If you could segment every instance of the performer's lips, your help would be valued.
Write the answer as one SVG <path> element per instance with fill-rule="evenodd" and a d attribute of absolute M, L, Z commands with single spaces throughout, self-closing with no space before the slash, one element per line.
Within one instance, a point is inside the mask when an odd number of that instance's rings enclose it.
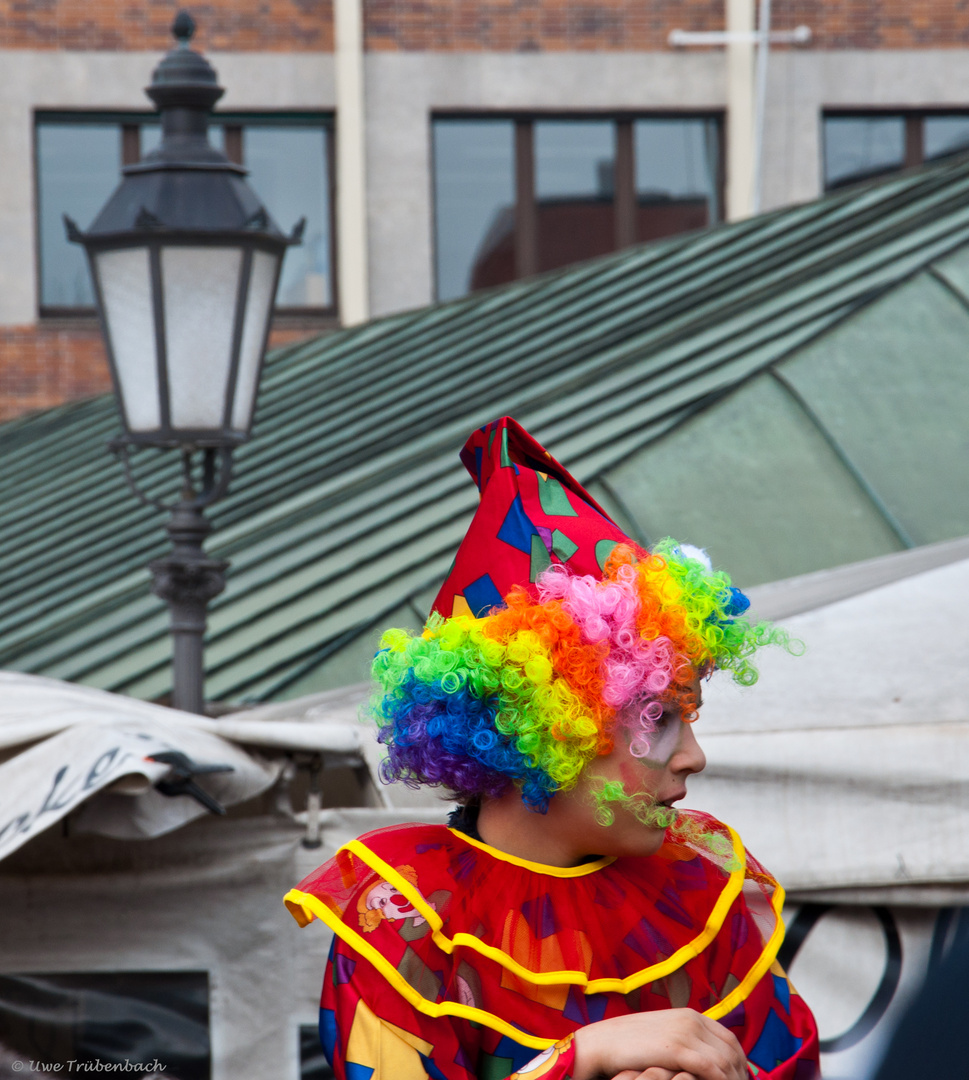
<path fill-rule="evenodd" d="M 683 791 L 667 799 L 662 801 L 661 805 L 671 808 L 675 802 L 679 801 L 686 796 L 686 792 L 684 789 Z"/>

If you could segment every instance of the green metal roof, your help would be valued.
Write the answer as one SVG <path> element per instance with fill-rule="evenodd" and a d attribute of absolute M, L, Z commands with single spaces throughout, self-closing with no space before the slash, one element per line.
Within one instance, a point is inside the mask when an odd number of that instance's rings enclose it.
<path fill-rule="evenodd" d="M 232 559 L 228 588 L 212 607 L 207 662 L 210 699 L 273 700 L 363 679 L 378 628 L 394 622 L 419 626 L 473 511 L 477 494 L 456 455 L 470 429 L 504 413 L 513 414 L 575 472 L 622 525 L 643 542 L 669 533 L 703 546 L 747 585 L 969 533 L 969 160 L 955 159 L 788 210 L 631 250 L 560 272 L 370 323 L 281 350 L 268 357 L 254 439 L 239 453 L 231 494 L 214 508 L 210 553 Z M 0 425 L 0 665 L 156 699 L 170 689 L 167 611 L 149 592 L 146 562 L 164 552 L 163 516 L 135 504 L 104 444 L 118 428 L 111 399 L 100 397 Z M 171 467 L 162 454 L 141 466 L 150 483 L 160 483 Z"/>

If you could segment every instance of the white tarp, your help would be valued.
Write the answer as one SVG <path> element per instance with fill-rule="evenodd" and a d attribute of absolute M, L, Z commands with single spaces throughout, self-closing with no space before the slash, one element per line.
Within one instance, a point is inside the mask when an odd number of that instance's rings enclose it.
<path fill-rule="evenodd" d="M 849 889 L 867 902 L 873 889 L 884 899 L 939 903 L 949 892 L 969 903 L 969 662 L 969 620 L 964 616 L 969 587 L 968 558 L 784 620 L 784 625 L 805 643 L 805 655 L 796 657 L 774 648 L 760 654 L 761 681 L 752 689 L 737 688 L 721 673 L 704 686 L 705 703 L 696 731 L 709 760 L 706 771 L 690 782 L 690 801 L 732 823 L 749 845 L 794 892 L 814 892 L 835 900 L 835 890 Z"/>
<path fill-rule="evenodd" d="M 0 766 L 0 860 L 111 785 L 126 791 L 112 796 L 123 803 L 122 813 L 109 812 L 103 801 L 97 818 L 104 832 L 117 836 L 152 835 L 170 830 L 206 812 L 198 802 L 186 796 L 167 798 L 152 786 L 170 773 L 171 765 L 152 762 L 149 755 L 174 750 L 185 753 L 196 763 L 227 765 L 233 772 L 213 775 L 203 781 L 213 796 L 235 802 L 258 793 L 272 782 L 273 774 L 233 746 L 212 737 L 188 730 L 175 733 L 143 720 L 71 727 L 36 744 Z M 74 827 L 83 827 L 79 818 Z"/>
<path fill-rule="evenodd" d="M 0 673 L 0 860 L 70 813 L 73 831 L 91 831 L 118 838 L 139 838 L 162 835 L 208 812 L 189 795 L 167 796 L 153 785 L 170 777 L 173 767 L 150 760 L 153 754 L 176 751 L 199 766 L 228 766 L 228 771 L 200 775 L 196 782 L 226 808 L 252 798 L 272 785 L 280 773 L 281 759 L 267 760 L 259 751 L 291 750 L 326 754 L 330 759 L 360 763 L 377 750 L 365 727 L 350 717 L 316 716 L 293 721 L 242 714 L 219 719 L 197 716 L 93 689 L 13 672 Z"/>
<path fill-rule="evenodd" d="M 289 720 L 296 713 L 272 706 L 216 718 L 195 715 L 92 688 L 61 682 L 57 680 L 14 672 L 0 672 L 0 750 L 21 746 L 77 725 L 100 724 L 119 719 L 153 721 L 169 725 L 188 726 L 236 743 L 273 748 L 354 754 L 360 751 L 362 729 L 355 716 L 356 708 L 344 704 L 348 692 L 338 691 L 319 696 L 327 705 L 318 711 L 302 709 L 299 722 Z M 352 687 L 355 701 L 359 693 Z"/>
<path fill-rule="evenodd" d="M 748 846 L 789 889 L 787 960 L 793 981 L 815 1011 L 821 1032 L 825 1076 L 834 1080 L 858 1080 L 865 1075 L 911 993 L 954 938 L 969 931 L 969 737 L 969 622 L 964 615 L 969 589 L 969 545 L 962 540 L 751 591 L 755 609 L 773 617 L 796 611 L 781 622 L 806 645 L 803 657 L 768 649 L 757 659 L 762 679 L 753 689 L 737 688 L 722 674 L 707 683 L 696 733 L 708 757 L 707 770 L 690 780 L 690 802 L 734 825 Z"/>
<path fill-rule="evenodd" d="M 215 818 L 189 796 L 164 796 L 153 785 L 170 776 L 170 766 L 146 760 L 158 751 L 177 750 L 199 765 L 232 765 L 233 772 L 200 775 L 198 783 L 226 807 L 250 800 L 275 782 L 286 760 L 283 750 L 324 755 L 328 763 L 377 766 L 377 743 L 356 717 L 361 688 L 321 695 L 293 710 L 271 706 L 217 719 L 204 718 L 83 687 L 15 673 L 0 673 L 0 998 L 6 1034 L 0 1038 L 0 1080 L 12 1080 L 46 1049 L 56 1057 L 58 1049 L 36 1042 L 54 1010 L 51 986 L 67 977 L 83 984 L 108 977 L 182 973 L 206 980 L 212 1080 L 243 1076 L 250 1080 L 298 1080 L 300 1029 L 315 1029 L 320 988 L 330 937 L 323 927 L 302 933 L 281 903 L 284 893 L 351 836 L 401 820 L 444 819 L 446 807 L 426 796 L 431 808 L 323 810 L 321 848 L 304 849 L 305 815 L 267 814 L 259 802 L 249 804 L 254 817 Z M 137 1045 L 150 1057 L 166 1036 L 137 1014 Z M 44 1006 L 11 996 L 19 985 L 35 987 Z M 68 831 L 49 827 L 70 813 Z M 175 1069 L 159 1074 L 177 1080 Z"/>

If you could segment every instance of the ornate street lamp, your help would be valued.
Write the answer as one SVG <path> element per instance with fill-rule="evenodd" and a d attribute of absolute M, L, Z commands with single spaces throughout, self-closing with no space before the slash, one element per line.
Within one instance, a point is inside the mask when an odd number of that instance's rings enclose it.
<path fill-rule="evenodd" d="M 86 233 L 65 217 L 69 239 L 83 245 L 88 258 L 115 391 L 124 431 L 110 446 L 121 460 L 129 486 L 142 502 L 171 512 L 167 530 L 174 545 L 170 556 L 152 561 L 153 591 L 169 604 L 174 656 L 172 705 L 198 713 L 204 709 L 202 646 L 208 602 L 223 590 L 226 562 L 205 557 L 202 545 L 211 528 L 202 511 L 228 490 L 233 448 L 248 440 L 281 264 L 287 245 L 300 242 L 303 222 L 287 237 L 279 230 L 245 179 L 246 171 L 209 144 L 207 130 L 212 107 L 224 92 L 211 65 L 188 45 L 196 26 L 187 12 L 181 11 L 171 27 L 177 43 L 156 68 L 146 92 L 161 113 L 162 145 L 140 162 L 123 168 L 123 179 Z M 130 466 L 131 447 L 177 448 L 181 452 L 183 484 L 180 497 L 172 504 L 151 498 L 139 488 Z M 202 457 L 201 483 L 196 486 L 192 464 L 196 453 Z"/>

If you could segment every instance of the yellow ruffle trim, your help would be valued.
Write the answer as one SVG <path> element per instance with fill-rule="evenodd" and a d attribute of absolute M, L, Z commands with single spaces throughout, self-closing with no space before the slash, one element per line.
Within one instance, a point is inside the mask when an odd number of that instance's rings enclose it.
<path fill-rule="evenodd" d="M 459 831 L 448 829 L 462 841 L 485 852 L 498 861 L 502 861 L 537 873 L 560 878 L 572 878 L 581 877 L 596 872 L 614 862 L 616 857 L 606 856 L 591 862 L 568 867 L 555 866 L 535 862 L 511 855 Z"/>
<path fill-rule="evenodd" d="M 442 932 L 443 920 L 411 883 L 358 840 L 351 841 L 339 849 L 349 851 L 401 892 L 429 924 L 434 942 L 448 955 L 458 946 L 464 946 L 492 960 L 524 980 L 537 985 L 571 984 L 583 987 L 585 994 L 613 991 L 625 994 L 640 986 L 671 974 L 703 951 L 719 931 L 728 912 L 742 888 L 745 876 L 745 850 L 736 832 L 728 828 L 738 868 L 731 873 L 701 933 L 662 962 L 643 969 L 623 979 L 611 978 L 589 979 L 585 972 L 566 970 L 534 973 L 503 952 L 462 931 L 450 938 Z M 432 1002 L 423 997 L 369 941 L 342 920 L 342 916 L 313 895 L 292 888 L 283 901 L 301 926 L 307 925 L 315 916 L 327 924 L 337 935 L 374 966 L 405 1000 L 430 1017 L 455 1016 L 478 1022 L 531 1048 L 544 1049 L 554 1044 L 555 1039 L 532 1036 L 489 1012 L 456 1002 Z M 727 1015 L 748 996 L 774 961 L 785 934 L 781 913 L 785 891 L 778 885 L 771 900 L 777 923 L 761 955 L 737 987 L 704 1014 L 715 1020 Z M 587 873 L 602 867 L 599 863 L 569 869 Z M 534 865 L 541 872 L 563 869 Z"/>

